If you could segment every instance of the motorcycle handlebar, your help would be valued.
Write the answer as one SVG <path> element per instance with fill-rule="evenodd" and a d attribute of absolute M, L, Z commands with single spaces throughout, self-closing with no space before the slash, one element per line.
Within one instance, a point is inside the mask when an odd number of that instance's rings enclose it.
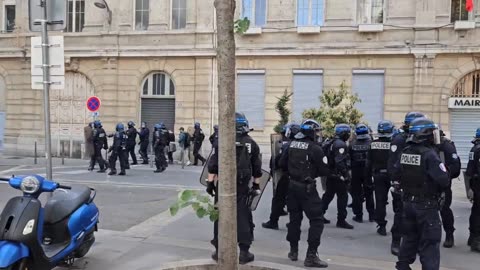
<path fill-rule="evenodd" d="M 0 181 L 9 182 L 10 180 L 11 179 L 7 178 L 0 177 Z"/>
<path fill-rule="evenodd" d="M 70 189 L 72 188 L 70 186 L 66 186 L 59 184 L 58 183 L 58 188 L 63 189 L 71 190 Z"/>

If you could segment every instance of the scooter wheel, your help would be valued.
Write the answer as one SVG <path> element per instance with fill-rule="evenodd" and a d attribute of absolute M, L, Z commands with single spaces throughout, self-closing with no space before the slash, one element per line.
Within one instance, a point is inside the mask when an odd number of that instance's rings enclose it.
<path fill-rule="evenodd" d="M 74 254 L 75 258 L 81 258 L 85 256 L 89 251 L 91 247 L 95 241 L 94 233 L 92 232 L 85 236 L 85 239 L 83 244 L 82 244 Z"/>

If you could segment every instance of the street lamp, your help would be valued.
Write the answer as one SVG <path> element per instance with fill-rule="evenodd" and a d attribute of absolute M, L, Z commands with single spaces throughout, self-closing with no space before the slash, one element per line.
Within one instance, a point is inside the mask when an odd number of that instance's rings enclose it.
<path fill-rule="evenodd" d="M 96 0 L 94 3 L 94 5 L 98 8 L 103 9 L 107 9 L 108 17 L 108 21 L 109 25 L 111 25 L 112 17 L 112 12 L 107 3 L 105 0 Z"/>

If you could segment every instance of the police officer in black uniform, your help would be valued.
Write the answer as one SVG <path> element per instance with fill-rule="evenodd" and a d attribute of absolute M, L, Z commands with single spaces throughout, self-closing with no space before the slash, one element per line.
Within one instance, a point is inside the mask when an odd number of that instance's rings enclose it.
<path fill-rule="evenodd" d="M 94 149 L 94 153 L 96 161 L 99 163 L 100 169 L 97 173 L 103 173 L 106 171 L 105 160 L 103 159 L 102 152 L 102 148 L 106 150 L 108 149 L 108 143 L 106 133 L 100 121 L 96 120 L 94 123 L 93 137 Z"/>
<path fill-rule="evenodd" d="M 216 140 L 218 140 L 218 125 L 214 125 L 213 130 L 214 128 L 214 132 L 210 135 L 209 140 L 212 145 L 213 148 L 214 142 Z"/>
<path fill-rule="evenodd" d="M 399 170 L 395 168 L 395 164 L 400 160 L 401 153 L 406 144 L 406 140 L 408 135 L 410 123 L 417 118 L 425 117 L 422 113 L 416 112 L 410 112 L 405 115 L 404 125 L 397 135 L 394 136 L 391 143 L 391 150 L 388 161 L 388 167 L 387 169 L 393 186 L 391 194 L 392 194 L 392 201 L 394 213 L 394 221 L 391 230 L 392 235 L 391 252 L 393 255 L 398 256 L 400 246 L 401 238 L 402 214 L 403 204 L 400 190 L 397 189 L 398 185 L 396 183 L 394 186 L 394 182 L 398 182 L 399 176 Z"/>
<path fill-rule="evenodd" d="M 129 153 L 132 159 L 132 164 L 130 165 L 137 165 L 137 159 L 135 153 L 136 139 L 137 135 L 137 131 L 135 127 L 135 123 L 133 121 L 129 121 L 127 125 L 128 125 L 128 130 L 126 131 L 127 139 L 127 162 L 128 160 L 128 155 Z"/>
<path fill-rule="evenodd" d="M 200 123 L 196 122 L 194 125 L 194 132 L 193 136 L 194 150 L 193 148 L 194 161 L 193 165 L 196 166 L 198 165 L 198 161 L 199 159 L 202 163 L 202 167 L 206 160 L 199 152 L 203 143 L 205 136 L 202 129 L 200 127 Z"/>
<path fill-rule="evenodd" d="M 262 175 L 261 167 L 262 163 L 260 156 L 260 150 L 257 144 L 248 134 L 250 131 L 248 121 L 243 113 L 236 113 L 236 145 L 237 167 L 237 234 L 240 251 L 239 260 L 240 264 L 245 264 L 254 260 L 254 256 L 249 250 L 253 240 L 253 230 L 252 213 L 248 202 L 251 192 L 260 190 L 259 179 Z M 208 163 L 209 174 L 218 175 L 218 140 L 216 140 L 214 146 L 214 152 Z M 212 257 L 214 260 L 218 260 L 218 221 L 214 222 L 214 237 L 211 243 L 216 249 Z M 214 182 L 215 177 L 208 180 L 207 191 L 210 195 L 215 195 L 215 202 L 218 202 L 218 197 L 217 188 Z M 251 189 L 249 186 L 252 176 L 254 178 Z"/>
<path fill-rule="evenodd" d="M 168 166 L 165 155 L 165 148 L 168 144 L 168 139 L 169 135 L 168 131 L 163 123 L 159 123 L 154 126 L 155 129 L 154 144 L 153 146 L 155 154 L 155 161 L 156 169 L 153 173 L 160 173 L 164 171 Z"/>
<path fill-rule="evenodd" d="M 369 221 L 374 222 L 374 215 L 375 207 L 373 193 L 373 183 L 371 174 L 365 174 L 365 169 L 367 157 L 367 154 L 370 148 L 371 140 L 369 129 L 365 124 L 357 124 L 355 130 L 356 137 L 350 145 L 349 150 L 351 159 L 352 179 L 351 187 L 352 201 L 352 206 L 354 215 L 353 220 L 360 223 L 363 223 L 363 201 L 365 198 L 366 208 L 369 214 Z"/>
<path fill-rule="evenodd" d="M 480 128 L 478 128 L 474 139 L 472 142 L 474 145 L 470 151 L 469 156 L 469 160 L 466 171 L 465 176 L 466 185 L 469 189 L 468 193 L 469 197 L 473 202 L 471 213 L 469 221 L 469 227 L 470 235 L 468 240 L 468 244 L 473 252 L 480 252 Z"/>
<path fill-rule="evenodd" d="M 440 141 L 438 126 L 432 121 L 426 118 L 417 118 L 410 123 L 407 145 L 401 152 L 400 160 L 395 165 L 399 173 L 398 182 L 402 191 L 403 207 L 403 229 L 404 233 L 396 266 L 397 270 L 411 270 L 410 265 L 414 263 L 417 253 L 419 254 L 422 268 L 426 270 L 438 270 L 440 266 L 440 246 L 442 230 L 439 213 L 441 197 L 441 193 L 448 189 L 451 181 L 445 165 L 441 161 L 435 147 Z"/>
<path fill-rule="evenodd" d="M 284 208 L 286 205 L 289 183 L 289 177 L 287 173 L 283 173 L 278 181 L 272 200 L 271 208 L 271 212 L 269 221 L 261 224 L 263 228 L 278 230 L 278 221 L 281 216 L 289 214 L 284 211 Z M 270 168 L 272 173 L 276 173 L 277 169 L 280 165 L 279 166 L 279 161 L 282 154 L 288 150 L 289 143 L 300 130 L 300 125 L 296 124 L 288 124 L 283 127 L 281 134 L 282 136 L 282 145 L 280 150 L 277 156 L 273 160 L 273 155 L 270 164 Z"/>
<path fill-rule="evenodd" d="M 116 127 L 116 131 L 114 135 L 114 139 L 113 144 L 108 151 L 112 153 L 111 154 L 109 159 L 110 171 L 107 175 L 114 175 L 117 173 L 116 168 L 116 161 L 118 156 L 121 172 L 117 175 L 126 175 L 125 168 L 126 170 L 126 163 L 128 163 L 128 159 L 126 159 L 124 153 L 126 150 L 127 140 L 127 136 L 125 133 L 124 126 L 122 123 L 118 123 Z"/>
<path fill-rule="evenodd" d="M 383 236 L 387 236 L 386 227 L 387 222 L 386 219 L 386 207 L 388 200 L 388 193 L 391 186 L 390 178 L 387 172 L 387 164 L 391 145 L 391 141 L 394 130 L 394 126 L 392 122 L 387 120 L 383 120 L 378 123 L 377 131 L 378 133 L 378 139 L 373 140 L 370 146 L 370 149 L 367 155 L 366 170 L 366 175 L 373 175 L 375 191 L 375 219 L 378 228 L 377 233 Z"/>
<path fill-rule="evenodd" d="M 143 160 L 142 164 L 148 164 L 149 159 L 148 158 L 148 151 L 149 139 L 150 131 L 147 126 L 147 124 L 146 122 L 142 122 L 141 125 L 141 129 L 139 133 L 139 135 L 140 143 L 139 141 L 140 148 L 139 152 Z"/>
<path fill-rule="evenodd" d="M 348 192 L 348 188 L 351 182 L 350 168 L 351 162 L 346 142 L 350 137 L 351 130 L 349 125 L 345 124 L 338 124 L 335 128 L 335 137 L 331 143 L 328 151 L 329 167 L 331 170 L 331 174 L 327 177 L 326 190 L 322 197 L 324 212 L 326 212 L 330 203 L 336 194 L 337 198 L 337 223 L 336 225 L 338 228 L 351 229 L 355 228 L 346 221 L 347 215 Z M 326 223 L 330 223 L 327 219 Z"/>
<path fill-rule="evenodd" d="M 309 120 L 308 124 L 302 124 L 300 131 L 294 136 L 294 140 L 289 143 L 287 149 L 282 154 L 279 161 L 279 165 L 288 175 L 290 180 L 288 194 L 287 205 L 290 217 L 287 238 L 290 244 L 290 250 L 288 257 L 293 261 L 298 261 L 298 243 L 300 239 L 303 213 L 305 213 L 310 222 L 310 227 L 308 237 L 308 248 L 306 257 L 304 263 L 305 267 L 318 267 L 323 268 L 328 267 L 327 263 L 321 260 L 318 256 L 318 249 L 324 227 L 322 202 L 317 191 L 315 177 L 328 175 L 329 171 L 328 166 L 328 159 L 324 154 L 322 149 L 316 141 L 317 133 L 320 132 L 320 125 Z"/>
<path fill-rule="evenodd" d="M 456 148 L 454 142 L 447 138 L 442 130 L 440 130 L 440 143 L 437 147 L 437 151 L 439 152 L 440 158 L 445 165 L 449 173 L 450 179 L 456 178 L 460 175 L 461 167 L 461 162 L 459 157 L 458 157 Z M 452 202 L 452 190 L 450 185 L 449 188 L 445 190 L 444 197 L 444 202 L 440 212 L 446 237 L 443 246 L 446 248 L 452 248 L 454 245 L 454 233 L 455 229 L 454 224 L 454 216 L 450 206 Z"/>

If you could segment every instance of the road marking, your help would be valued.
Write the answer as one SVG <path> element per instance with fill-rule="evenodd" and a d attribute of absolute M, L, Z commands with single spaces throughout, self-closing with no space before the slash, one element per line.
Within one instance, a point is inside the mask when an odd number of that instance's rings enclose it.
<path fill-rule="evenodd" d="M 20 165 L 6 170 L 0 171 L 0 174 L 9 174 L 7 173 L 18 171 L 27 166 L 25 165 Z"/>
<path fill-rule="evenodd" d="M 89 172 L 85 170 L 77 170 L 75 171 L 63 171 L 57 172 L 54 174 L 58 174 L 62 175 L 60 174 L 74 175 L 85 174 Z"/>

